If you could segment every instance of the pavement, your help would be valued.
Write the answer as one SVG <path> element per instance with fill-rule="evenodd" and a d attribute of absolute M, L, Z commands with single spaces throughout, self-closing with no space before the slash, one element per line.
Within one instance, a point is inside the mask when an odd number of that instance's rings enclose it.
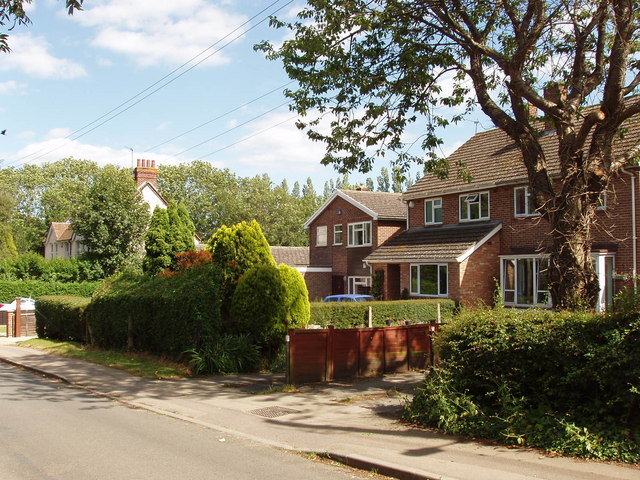
<path fill-rule="evenodd" d="M 536 479 L 563 480 L 640 480 L 640 468 L 632 466 L 549 456 L 537 450 L 511 448 L 484 443 L 406 425 L 397 420 L 397 415 L 423 377 L 422 373 L 415 372 L 354 381 L 301 386 L 294 392 L 283 392 L 284 378 L 280 375 L 257 374 L 233 376 L 215 376 L 192 379 L 168 380 L 141 379 L 117 369 L 50 354 L 16 345 L 21 339 L 0 338 L 0 360 L 112 399 L 130 406 L 165 415 L 210 428 L 222 439 L 226 436 L 236 436 L 291 451 L 319 454 L 351 466 L 402 479 L 457 480 L 513 480 Z"/>

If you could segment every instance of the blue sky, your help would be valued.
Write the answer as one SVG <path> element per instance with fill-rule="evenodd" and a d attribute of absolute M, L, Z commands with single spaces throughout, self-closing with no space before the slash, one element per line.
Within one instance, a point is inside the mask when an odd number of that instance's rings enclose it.
<path fill-rule="evenodd" d="M 265 18 L 271 14 L 290 19 L 305 3 L 285 0 L 182 0 L 175 2 L 152 0 L 85 0 L 85 10 L 66 16 L 63 0 L 34 0 L 27 12 L 34 24 L 9 31 L 11 54 L 3 54 L 0 63 L 0 130 L 8 130 L 0 139 L 0 167 L 49 162 L 70 156 L 130 167 L 133 158 L 155 159 L 158 164 L 176 164 L 201 159 L 245 177 L 267 172 L 274 181 L 303 182 L 310 176 L 319 192 L 327 179 L 338 177 L 334 169 L 320 164 L 324 146 L 310 141 L 294 125 L 294 114 L 287 109 L 282 91 L 289 80 L 279 63 L 266 60 L 260 52 L 253 51 L 253 45 L 264 39 L 280 44 L 287 32 L 270 29 Z M 446 129 L 443 153 L 448 154 L 480 128 L 491 126 L 483 119 L 479 127 L 468 121 Z M 352 182 L 363 181 L 367 175 L 375 179 L 384 164 L 378 163 L 371 174 L 350 174 Z"/>

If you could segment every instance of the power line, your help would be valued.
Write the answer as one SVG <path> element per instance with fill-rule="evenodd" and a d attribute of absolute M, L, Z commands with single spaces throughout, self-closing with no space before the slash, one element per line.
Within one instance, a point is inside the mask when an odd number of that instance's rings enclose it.
<path fill-rule="evenodd" d="M 168 85 L 172 83 L 241 37 L 261 24 L 266 20 L 293 2 L 293 0 L 289 1 L 272 12 L 269 15 L 234 37 L 229 41 L 180 73 L 162 84 L 161 83 L 220 43 L 272 7 L 282 0 L 276 0 L 207 48 L 151 85 L 96 119 L 71 133 L 63 139 L 74 141 L 93 131 L 122 114 Z M 32 162 L 61 148 L 64 145 L 60 145 L 41 154 L 30 160 Z M 41 152 L 41 150 L 35 152 L 17 159 L 8 164 L 15 164 L 24 159 L 28 158 Z M 120 110 L 123 107 L 150 90 L 160 84 L 160 86 L 133 103 Z M 99 123 L 88 130 L 85 129 L 97 123 Z M 30 162 L 22 162 L 23 165 Z"/>
<path fill-rule="evenodd" d="M 215 117 L 172 138 L 148 148 L 143 149 L 143 151 L 151 151 L 170 142 L 182 137 L 220 119 L 228 115 L 248 106 L 257 101 L 266 97 L 271 94 L 281 90 L 294 81 L 292 80 L 245 103 L 241 105 Z"/>

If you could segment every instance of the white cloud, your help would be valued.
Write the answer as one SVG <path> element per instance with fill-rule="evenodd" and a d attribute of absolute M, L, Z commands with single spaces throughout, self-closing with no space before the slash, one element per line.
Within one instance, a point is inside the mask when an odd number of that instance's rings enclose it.
<path fill-rule="evenodd" d="M 15 81 L 7 81 L 5 82 L 0 82 L 0 95 L 22 95 L 26 93 L 27 85 L 22 83 L 19 83 Z"/>
<path fill-rule="evenodd" d="M 123 167 L 132 167 L 132 152 L 127 148 L 115 149 L 107 146 L 84 144 L 77 141 L 58 137 L 39 142 L 31 143 L 17 153 L 17 157 L 23 159 L 20 163 L 35 163 L 39 164 L 56 161 L 62 158 L 74 157 L 80 159 L 87 159 L 95 162 L 101 166 L 111 164 Z M 175 164 L 179 162 L 166 155 L 148 152 L 134 152 L 134 158 L 155 159 L 156 163 Z M 61 128 L 52 130 L 61 134 L 68 129 Z"/>
<path fill-rule="evenodd" d="M 49 53 L 50 45 L 43 37 L 35 36 L 27 33 L 25 34 L 16 34 L 11 36 L 11 53 L 3 56 L 3 59 L 0 63 L 0 69 L 5 71 L 17 69 L 31 76 L 42 78 L 54 78 L 71 79 L 87 75 L 82 65 L 71 60 L 62 58 L 58 58 Z"/>
<path fill-rule="evenodd" d="M 80 24 L 97 29 L 92 45 L 132 57 L 139 65 L 146 66 L 162 64 L 175 66 L 191 59 L 235 29 L 246 20 L 245 16 L 227 11 L 220 7 L 202 0 L 183 0 L 179 2 L 159 2 L 155 0 L 97 0 L 88 5 L 82 14 L 73 17 Z M 220 52 L 205 61 L 209 65 L 220 65 L 230 61 Z M 199 60 L 214 52 L 215 47 L 200 58 Z"/>
<path fill-rule="evenodd" d="M 170 128 L 173 122 L 169 121 L 165 121 L 156 126 L 155 129 L 157 131 L 164 131 Z"/>

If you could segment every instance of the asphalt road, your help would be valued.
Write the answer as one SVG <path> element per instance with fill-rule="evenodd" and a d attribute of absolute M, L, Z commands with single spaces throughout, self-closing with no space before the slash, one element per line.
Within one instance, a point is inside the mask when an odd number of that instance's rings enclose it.
<path fill-rule="evenodd" d="M 196 425 L 132 408 L 56 381 L 46 379 L 0 363 L 0 480 L 26 480 L 151 479 L 155 480 L 228 479 L 257 479 L 266 480 L 371 478 L 365 473 L 352 471 L 227 435 Z"/>

